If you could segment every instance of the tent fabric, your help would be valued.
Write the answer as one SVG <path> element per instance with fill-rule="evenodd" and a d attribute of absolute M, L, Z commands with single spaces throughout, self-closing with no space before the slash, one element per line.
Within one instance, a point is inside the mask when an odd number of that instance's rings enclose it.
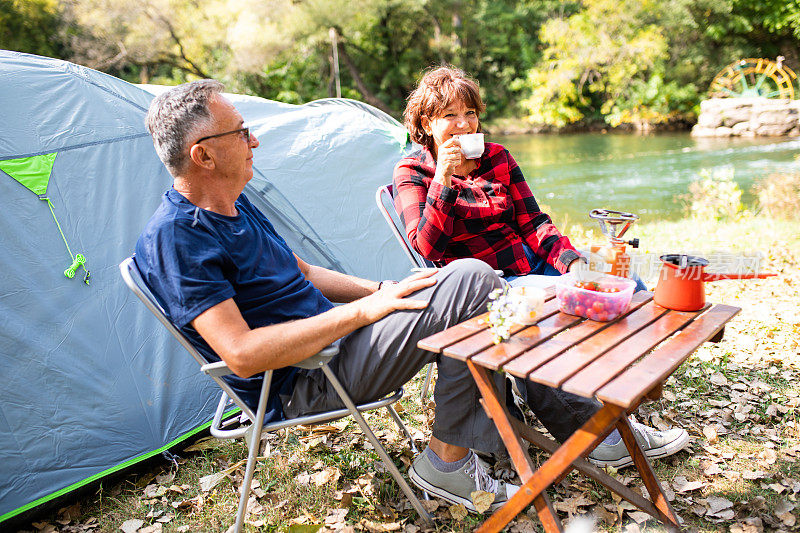
<path fill-rule="evenodd" d="M 142 121 L 157 87 L 140 87 L 68 62 L 0 50 L 0 104 L 5 122 L 0 134 L 0 232 L 2 239 L 0 290 L 0 363 L 4 384 L 0 410 L 0 522 L 85 483 L 153 455 L 204 427 L 212 416 L 218 394 L 212 382 L 199 374 L 196 364 L 124 286 L 118 274 L 117 263 L 132 253 L 136 238 L 172 180 L 157 156 Z M 254 178 L 244 192 L 268 217 L 299 255 L 310 262 L 372 279 L 398 278 L 407 274 L 407 263 L 374 206 L 373 195 L 378 185 L 390 182 L 393 165 L 412 148 L 401 125 L 381 112 L 357 102 L 333 99 L 296 106 L 245 96 L 229 95 L 262 144 L 254 153 Z M 21 168 L 8 161 L 56 154 L 45 191 L 58 210 L 58 219 L 74 250 L 84 253 L 92 272 L 90 285 L 64 277 L 65 245 L 46 204 L 17 180 Z"/>

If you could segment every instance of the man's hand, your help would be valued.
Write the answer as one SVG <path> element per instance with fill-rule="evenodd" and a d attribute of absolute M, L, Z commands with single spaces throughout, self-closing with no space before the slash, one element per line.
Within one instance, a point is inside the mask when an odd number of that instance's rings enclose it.
<path fill-rule="evenodd" d="M 451 178 L 458 166 L 462 164 L 464 160 L 459 141 L 456 137 L 452 137 L 438 147 L 437 162 L 434 180 L 439 182 L 448 187 L 451 187 Z"/>
<path fill-rule="evenodd" d="M 316 353 L 335 340 L 382 318 L 394 310 L 426 308 L 428 302 L 405 297 L 416 291 L 435 284 L 437 279 L 430 277 L 437 271 L 433 270 L 417 273 L 396 284 L 388 285 L 373 293 L 375 282 L 365 282 L 373 285 L 362 290 L 369 295 L 311 317 L 251 329 L 244 319 L 238 307 L 232 298 L 224 301 L 205 311 L 192 321 L 193 326 L 215 352 L 227 363 L 231 370 L 241 377 L 248 377 L 265 370 L 280 368 L 297 363 Z"/>
<path fill-rule="evenodd" d="M 422 309 L 427 306 L 427 301 L 414 299 L 406 297 L 417 291 L 435 284 L 437 279 L 431 277 L 439 270 L 431 269 L 416 273 L 395 284 L 384 284 L 380 290 L 357 301 L 362 318 L 369 324 L 374 323 L 395 310 Z"/>

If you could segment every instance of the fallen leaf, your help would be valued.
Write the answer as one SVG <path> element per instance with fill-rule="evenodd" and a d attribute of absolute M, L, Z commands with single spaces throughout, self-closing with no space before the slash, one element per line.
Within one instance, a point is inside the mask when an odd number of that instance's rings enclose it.
<path fill-rule="evenodd" d="M 763 533 L 763 528 L 759 519 L 758 525 L 753 524 L 746 521 L 735 524 L 730 527 L 730 533 Z"/>
<path fill-rule="evenodd" d="M 144 488 L 144 496 L 148 498 L 158 498 L 162 496 L 167 493 L 167 488 L 156 484 L 151 484 Z"/>
<path fill-rule="evenodd" d="M 721 497 L 713 496 L 709 496 L 706 500 L 708 507 L 708 514 L 713 516 L 718 515 L 724 510 L 732 508 L 733 502 L 725 498 Z"/>
<path fill-rule="evenodd" d="M 631 519 L 634 520 L 637 524 L 641 524 L 646 521 L 653 518 L 649 513 L 644 512 L 636 510 L 638 511 L 632 511 L 628 513 Z"/>
<path fill-rule="evenodd" d="M 144 521 L 139 519 L 131 519 L 122 523 L 119 529 L 126 533 L 136 533 L 140 527 L 144 524 Z"/>
<path fill-rule="evenodd" d="M 796 518 L 794 514 L 788 512 L 776 516 L 788 527 L 793 527 L 796 522 Z"/>
<path fill-rule="evenodd" d="M 596 517 L 599 521 L 606 525 L 614 525 L 618 519 L 617 515 L 609 511 L 604 507 L 600 505 L 593 507 L 592 512 Z"/>
<path fill-rule="evenodd" d="M 680 493 L 684 493 L 700 489 L 706 486 L 706 483 L 701 481 L 689 481 L 679 486 L 675 486 L 676 492 Z"/>
<path fill-rule="evenodd" d="M 786 500 L 782 500 L 778 502 L 775 508 L 775 514 L 782 514 L 794 510 L 795 504 L 791 503 Z"/>
<path fill-rule="evenodd" d="M 589 499 L 582 493 L 559 502 L 555 502 L 553 505 L 557 510 L 568 513 L 569 517 L 571 517 L 576 514 L 581 514 L 580 507 L 594 504 L 595 502 Z"/>
<path fill-rule="evenodd" d="M 175 477 L 176 473 L 177 472 L 171 471 L 170 472 L 163 474 L 156 475 L 155 479 L 157 483 L 162 484 L 171 484 Z"/>
<path fill-rule="evenodd" d="M 787 488 L 782 485 L 777 483 L 773 483 L 768 485 L 768 488 L 780 494 Z"/>
<path fill-rule="evenodd" d="M 474 506 L 478 512 L 482 514 L 486 512 L 491 506 L 495 499 L 496 495 L 492 493 L 485 491 L 480 490 L 478 491 L 473 491 L 470 496 Z"/>
<path fill-rule="evenodd" d="M 719 465 L 715 464 L 711 464 L 713 465 L 709 465 L 704 471 L 703 474 L 706 476 L 712 476 L 720 474 L 723 472 Z"/>
<path fill-rule="evenodd" d="M 732 520 L 735 516 L 735 512 L 731 509 L 726 509 L 714 514 L 710 514 L 710 513 L 705 516 L 708 518 L 716 518 L 728 521 Z"/>
<path fill-rule="evenodd" d="M 709 443 L 712 444 L 716 443 L 718 440 L 718 436 L 717 432 L 715 428 L 709 425 L 703 427 L 703 433 Z"/>
<path fill-rule="evenodd" d="M 370 521 L 370 520 L 363 519 L 358 524 L 372 533 L 381 533 L 400 530 L 402 526 L 396 522 L 383 523 Z"/>
<path fill-rule="evenodd" d="M 453 505 L 448 508 L 449 513 L 452 518 L 457 521 L 463 521 L 467 515 L 467 511 L 466 507 L 462 504 L 456 504 L 458 505 Z"/>
<path fill-rule="evenodd" d="M 753 480 L 765 478 L 769 477 L 769 473 L 759 470 L 752 471 L 750 470 L 746 470 L 742 471 L 742 478 L 749 480 Z"/>
<path fill-rule="evenodd" d="M 741 473 L 737 471 L 730 470 L 722 471 L 722 475 L 728 479 L 733 481 L 737 480 L 741 477 Z"/>
<path fill-rule="evenodd" d="M 510 533 L 537 533 L 538 530 L 533 520 L 525 514 L 520 514 L 514 522 L 511 523 L 509 529 Z"/>
<path fill-rule="evenodd" d="M 217 448 L 218 444 L 218 440 L 213 437 L 207 437 L 199 440 L 197 442 L 188 447 L 183 449 L 183 451 L 188 452 L 194 452 Z"/>
<path fill-rule="evenodd" d="M 77 520 L 81 514 L 81 506 L 80 501 L 70 506 L 59 509 L 58 513 L 58 517 L 69 522 Z"/>
<path fill-rule="evenodd" d="M 720 386 L 727 386 L 729 383 L 728 379 L 721 373 L 717 372 L 710 376 L 709 381 L 715 385 Z"/>
<path fill-rule="evenodd" d="M 340 477 L 341 473 L 338 468 L 334 467 L 329 467 L 314 474 L 310 476 L 315 485 L 318 487 L 323 485 L 329 482 L 336 482 Z"/>
<path fill-rule="evenodd" d="M 772 449 L 767 448 L 763 450 L 758 454 L 759 463 L 760 461 L 762 464 L 771 465 L 775 463 L 777 459 L 777 453 Z"/>
<path fill-rule="evenodd" d="M 167 523 L 171 522 L 174 518 L 174 514 L 167 514 L 157 519 L 157 522 L 163 523 Z"/>
<path fill-rule="evenodd" d="M 433 499 L 431 500 L 421 500 L 421 503 L 423 507 L 427 512 L 431 513 L 435 511 L 439 508 L 440 505 L 438 501 Z"/>
<path fill-rule="evenodd" d="M 219 472 L 217 473 L 211 474 L 201 477 L 199 481 L 199 487 L 202 492 L 208 492 L 221 482 L 227 476 L 223 473 Z"/>
<path fill-rule="evenodd" d="M 341 509 L 333 509 L 329 510 L 324 520 L 325 526 L 334 529 L 333 527 L 335 524 L 344 523 L 348 510 L 339 508 Z"/>

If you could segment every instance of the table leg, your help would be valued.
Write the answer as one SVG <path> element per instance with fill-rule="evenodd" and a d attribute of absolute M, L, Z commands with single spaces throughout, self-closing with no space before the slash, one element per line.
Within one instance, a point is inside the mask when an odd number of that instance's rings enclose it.
<path fill-rule="evenodd" d="M 623 484 L 600 468 L 590 463 L 586 459 L 578 458 L 571 464 L 575 469 L 621 496 L 628 501 L 642 510 L 654 516 L 658 516 L 658 512 L 655 506 L 640 493 L 632 490 Z M 527 440 L 551 455 L 560 447 L 560 443 L 543 435 L 537 431 L 527 426 L 522 422 L 512 418 L 511 421 L 522 438 Z"/>
<path fill-rule="evenodd" d="M 562 473 L 571 469 L 573 461 L 595 447 L 626 412 L 623 408 L 607 404 L 596 413 L 580 428 L 573 433 L 562 446 L 557 449 L 520 488 L 518 492 L 500 509 L 486 520 L 478 530 L 479 533 L 499 531 L 512 519 L 536 498 L 542 494 Z M 551 507 L 537 505 L 537 511 L 546 531 L 560 531 L 560 526 L 551 529 L 548 524 L 558 523 Z M 499 420 L 493 419 L 497 425 Z M 517 441 L 516 446 L 522 448 Z"/>
<path fill-rule="evenodd" d="M 563 527 L 554 510 L 552 504 L 545 490 L 534 499 L 534 505 L 545 531 L 552 532 L 563 532 Z"/>
<path fill-rule="evenodd" d="M 663 523 L 674 530 L 680 530 L 680 526 L 678 517 L 665 495 L 661 486 L 647 458 L 636 439 L 627 417 L 623 417 L 616 425 L 639 473 L 658 512 L 658 516 Z"/>
<path fill-rule="evenodd" d="M 471 372 L 484 400 L 483 405 L 488 412 L 488 416 L 492 419 L 509 453 L 511 459 L 521 479 L 526 482 L 533 474 L 534 469 L 529 456 L 523 448 L 520 441 L 520 437 L 510 420 L 510 415 L 507 410 L 504 402 L 499 399 L 496 389 L 487 369 L 479 366 L 468 360 L 467 365 Z"/>

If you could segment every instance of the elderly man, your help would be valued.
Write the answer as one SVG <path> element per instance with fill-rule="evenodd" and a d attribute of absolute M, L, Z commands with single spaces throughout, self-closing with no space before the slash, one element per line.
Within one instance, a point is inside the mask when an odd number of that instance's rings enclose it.
<path fill-rule="evenodd" d="M 222 85 L 209 79 L 174 87 L 153 100 L 146 121 L 158 154 L 175 180 L 137 242 L 135 260 L 140 272 L 172 320 L 209 361 L 224 360 L 236 376 L 229 377 L 229 383 L 254 409 L 264 370 L 275 369 L 267 414 L 269 420 L 340 407 L 339 399 L 320 371 L 289 367 L 335 342 L 341 349 L 329 365 L 357 402 L 379 398 L 408 381 L 435 356 L 416 347 L 417 340 L 483 312 L 489 292 L 500 284 L 494 272 L 481 261 L 467 259 L 455 262 L 438 271 L 415 274 L 398 283 L 368 281 L 312 265 L 295 256 L 267 219 L 241 193 L 253 174 L 252 150 L 260 145 L 232 104 L 221 95 Z M 515 492 L 517 487 L 492 478 L 470 448 L 491 452 L 502 450 L 502 441 L 478 403 L 479 393 L 464 363 L 441 357 L 435 391 L 436 415 L 429 447 L 415 461 L 408 475 L 416 485 L 442 498 L 475 510 L 469 493 L 477 489 L 494 492 L 496 508 Z M 542 386 L 527 393 L 534 412 L 557 438 L 564 439 L 598 409 L 593 402 Z"/>

